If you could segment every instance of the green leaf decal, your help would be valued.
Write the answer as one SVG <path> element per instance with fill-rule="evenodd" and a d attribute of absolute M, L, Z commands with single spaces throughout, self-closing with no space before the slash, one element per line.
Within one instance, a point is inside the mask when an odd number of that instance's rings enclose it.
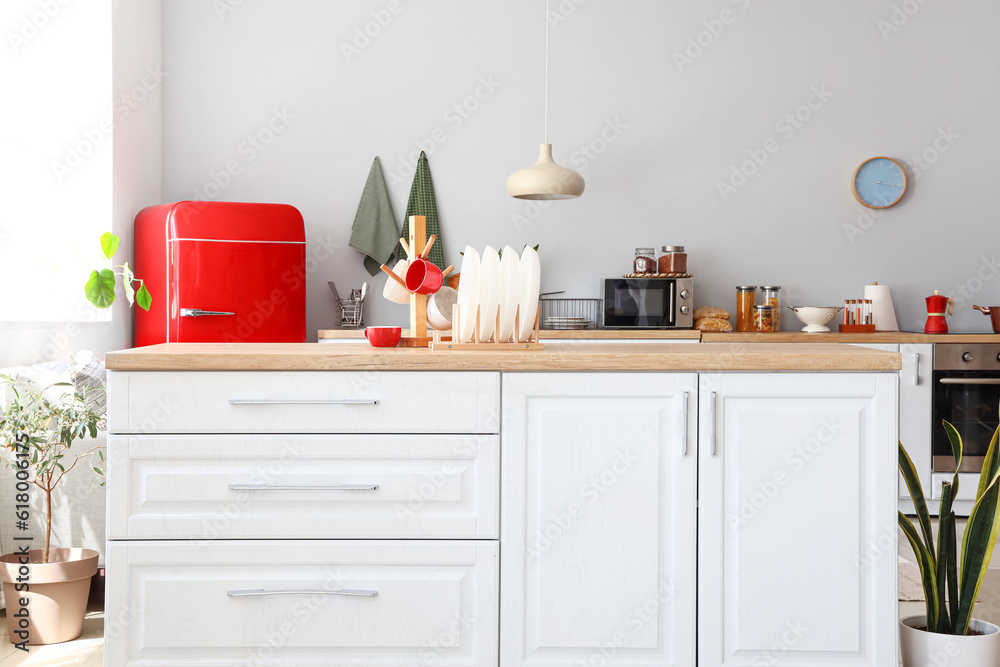
<path fill-rule="evenodd" d="M 100 237 L 101 247 L 106 258 L 110 260 L 120 246 L 120 238 L 116 235 L 110 232 L 107 232 Z"/>
<path fill-rule="evenodd" d="M 144 283 L 141 283 L 138 291 L 136 294 L 136 299 L 137 305 L 145 311 L 150 309 L 152 301 L 152 297 L 149 291 L 146 287 Z"/>
<path fill-rule="evenodd" d="M 109 269 L 103 269 L 99 271 L 92 271 L 91 275 L 85 286 L 85 291 L 88 301 L 98 308 L 106 308 L 113 304 L 115 297 L 115 278 L 113 272 Z"/>

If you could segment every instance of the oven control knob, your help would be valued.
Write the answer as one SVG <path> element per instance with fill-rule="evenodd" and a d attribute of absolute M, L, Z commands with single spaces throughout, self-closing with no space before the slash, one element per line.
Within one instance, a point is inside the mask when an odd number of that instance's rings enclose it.
<path fill-rule="evenodd" d="M 962 356 L 962 360 L 966 362 L 972 362 L 974 358 L 973 354 L 970 352 L 965 352 Z"/>
<path fill-rule="evenodd" d="M 687 290 L 681 290 L 679 296 L 683 299 L 688 299 L 690 296 L 690 292 Z"/>
<path fill-rule="evenodd" d="M 690 308 L 686 305 L 682 305 L 681 307 L 680 305 L 680 313 L 684 315 L 688 314 L 690 312 Z"/>

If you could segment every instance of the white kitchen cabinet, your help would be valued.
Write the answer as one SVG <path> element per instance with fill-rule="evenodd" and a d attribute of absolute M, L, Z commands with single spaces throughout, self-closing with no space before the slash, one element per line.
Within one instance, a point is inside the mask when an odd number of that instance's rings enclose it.
<path fill-rule="evenodd" d="M 157 435 L 145 436 L 117 435 L 109 438 L 109 474 L 114 481 L 108 492 L 109 539 L 151 539 L 354 538 L 498 538 L 499 435 L 286 435 Z"/>
<path fill-rule="evenodd" d="M 365 541 L 343 540 L 303 541 L 281 544 L 265 541 L 221 541 L 209 542 L 110 542 L 107 569 L 117 575 L 109 579 L 107 597 L 109 613 L 106 664 L 118 667 L 158 666 L 215 667 L 222 665 L 364 665 L 368 667 L 409 667 L 420 664 L 444 664 L 465 667 L 480 667 L 496 663 L 497 570 L 498 544 L 494 541 Z"/>
<path fill-rule="evenodd" d="M 109 414 L 109 433 L 406 433 L 496 433 L 499 427 L 499 373 L 491 372 L 305 371 L 288 372 L 248 371 L 186 371 L 136 372 L 112 372 L 108 384 L 109 402 L 118 408 Z"/>
<path fill-rule="evenodd" d="M 795 374 L 724 373 L 700 376 L 698 568 L 699 667 L 837 667 L 885 667 L 896 664 L 896 375 L 851 373 Z"/>
<path fill-rule="evenodd" d="M 500 663 L 504 666 L 570 667 L 575 665 L 670 666 L 689 667 L 695 663 L 696 449 L 695 435 L 696 375 L 688 373 L 506 373 L 503 379 L 501 530 L 501 606 Z"/>
<path fill-rule="evenodd" d="M 935 427 L 932 423 L 933 381 L 933 344 L 902 344 L 900 348 L 903 365 L 900 375 L 899 401 L 899 437 L 919 473 L 925 498 L 932 499 L 932 434 Z M 898 478 L 899 510 L 907 514 L 914 514 L 911 496 L 900 474 Z M 928 508 L 932 513 L 937 514 L 937 504 L 929 501 Z M 939 423 L 935 428 L 942 428 Z"/>
<path fill-rule="evenodd" d="M 438 663 L 458 667 L 491 667 L 497 665 L 499 598 L 499 372 L 262 371 L 111 371 L 109 375 L 109 523 L 105 666 L 110 667 L 353 665 L 396 667 Z"/>

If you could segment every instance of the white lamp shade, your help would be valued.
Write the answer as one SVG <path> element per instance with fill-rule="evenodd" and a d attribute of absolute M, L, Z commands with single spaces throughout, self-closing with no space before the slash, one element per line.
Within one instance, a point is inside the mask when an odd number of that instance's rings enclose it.
<path fill-rule="evenodd" d="M 552 157 L 552 144 L 540 144 L 539 160 L 533 165 L 515 172 L 508 178 L 506 185 L 509 195 L 516 198 L 534 200 L 548 200 L 569 199 L 578 197 L 583 193 L 585 186 L 583 177 L 576 171 L 562 167 L 555 163 Z"/>

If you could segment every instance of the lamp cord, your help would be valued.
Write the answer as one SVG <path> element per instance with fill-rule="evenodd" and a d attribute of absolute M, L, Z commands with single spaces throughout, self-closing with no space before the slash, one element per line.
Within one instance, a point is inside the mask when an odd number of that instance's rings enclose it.
<path fill-rule="evenodd" d="M 544 112 L 544 124 L 543 135 L 545 144 L 549 143 L 547 139 L 548 111 L 549 66 L 549 26 L 548 22 L 549 16 L 549 0 L 546 0 L 546 9 L 545 23 L 546 29 L 545 52 L 545 89 Z"/>

